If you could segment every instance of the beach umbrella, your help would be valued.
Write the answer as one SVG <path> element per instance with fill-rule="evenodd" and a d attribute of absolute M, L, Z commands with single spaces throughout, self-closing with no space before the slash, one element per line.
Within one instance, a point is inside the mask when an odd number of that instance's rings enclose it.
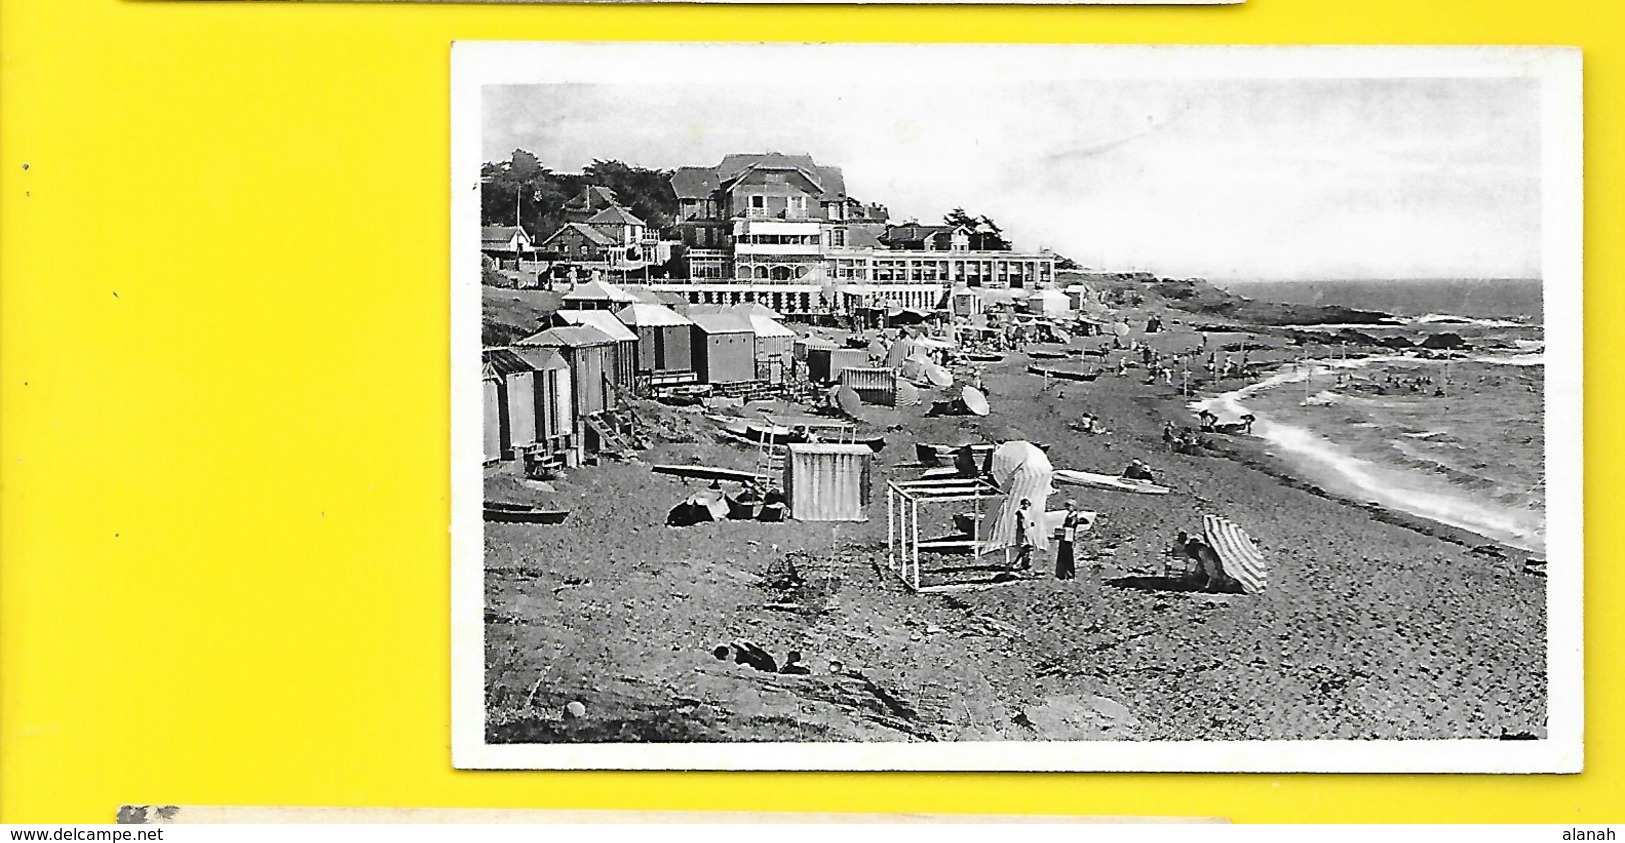
<path fill-rule="evenodd" d="M 848 386 L 842 385 L 836 389 L 836 405 L 849 416 L 855 417 L 860 413 L 862 406 L 862 400 L 856 390 Z"/>
<path fill-rule="evenodd" d="M 1263 556 L 1250 536 L 1242 528 L 1225 518 L 1204 514 L 1204 536 L 1207 544 L 1214 549 L 1219 558 L 1225 574 L 1239 583 L 1244 593 L 1255 594 L 1265 590 L 1268 578 L 1267 566 Z"/>
<path fill-rule="evenodd" d="M 951 386 L 953 382 L 952 374 L 945 368 L 934 363 L 925 365 L 924 373 L 927 380 L 934 386 L 941 388 L 945 388 Z"/>
<path fill-rule="evenodd" d="M 899 381 L 895 387 L 893 405 L 897 407 L 914 406 L 919 405 L 922 399 L 919 389 L 907 381 Z"/>
<path fill-rule="evenodd" d="M 972 415 L 984 417 L 990 413 L 990 405 L 985 395 L 976 388 L 967 386 L 962 389 L 960 397 L 960 404 Z"/>
<path fill-rule="evenodd" d="M 1111 329 L 1114 334 L 1119 337 L 1125 337 L 1129 335 L 1131 331 L 1130 326 L 1126 323 L 1122 322 L 1118 322 L 1113 324 Z"/>

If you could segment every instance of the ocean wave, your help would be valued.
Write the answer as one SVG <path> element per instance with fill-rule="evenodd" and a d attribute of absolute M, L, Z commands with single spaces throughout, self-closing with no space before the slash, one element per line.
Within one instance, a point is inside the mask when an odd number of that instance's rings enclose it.
<path fill-rule="evenodd" d="M 1417 482 L 1403 470 L 1391 470 L 1348 453 L 1327 438 L 1305 428 L 1258 419 L 1253 431 L 1283 451 L 1331 476 L 1354 492 L 1386 507 L 1478 533 L 1530 551 L 1544 552 L 1544 511 L 1483 502 L 1481 493 L 1492 490 L 1495 484 L 1478 477 L 1468 484 L 1474 488 L 1460 488 L 1459 481 L 1440 478 L 1439 488 L 1426 488 L 1426 482 Z"/>
<path fill-rule="evenodd" d="M 1404 455 L 1376 463 L 1355 454 L 1348 441 L 1339 441 L 1305 427 L 1285 422 L 1275 412 L 1261 412 L 1251 399 L 1260 393 L 1339 370 L 1349 370 L 1385 362 L 1439 362 L 1402 355 L 1387 355 L 1357 359 L 1305 361 L 1310 365 L 1290 364 L 1257 382 L 1229 392 L 1190 402 L 1192 411 L 1206 409 L 1235 418 L 1248 413 L 1255 415 L 1254 433 L 1334 491 L 1392 509 L 1472 531 L 1526 550 L 1544 552 L 1544 502 L 1519 490 L 1505 489 L 1482 473 L 1440 461 L 1439 455 L 1417 451 L 1423 444 L 1459 447 L 1445 430 L 1411 430 L 1392 442 Z M 1391 425 L 1328 418 L 1318 415 L 1321 426 L 1392 429 Z M 1360 399 L 1323 389 L 1310 403 L 1368 403 Z M 1509 358 L 1495 358 L 1492 362 L 1506 362 Z"/>
<path fill-rule="evenodd" d="M 1490 328 L 1520 328 L 1529 326 L 1522 322 L 1503 319 L 1494 319 L 1470 317 L 1452 314 L 1430 313 L 1422 316 L 1409 318 L 1409 323 L 1432 325 L 1467 325 Z"/>
<path fill-rule="evenodd" d="M 1535 351 L 1520 354 L 1502 355 L 1484 355 L 1465 358 L 1471 362 L 1497 365 L 1520 366 L 1544 366 L 1544 351 Z"/>

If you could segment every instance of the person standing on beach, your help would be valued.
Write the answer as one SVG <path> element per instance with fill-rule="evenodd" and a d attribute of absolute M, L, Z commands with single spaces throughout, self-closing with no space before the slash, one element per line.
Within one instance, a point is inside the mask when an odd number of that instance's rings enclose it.
<path fill-rule="evenodd" d="M 1015 526 L 1017 549 L 1015 564 L 1015 570 L 1026 570 L 1031 568 L 1031 558 L 1035 544 L 1032 538 L 1033 519 L 1031 513 L 1031 501 L 1025 498 L 1020 501 L 1015 516 Z"/>
<path fill-rule="evenodd" d="M 1056 570 L 1055 575 L 1058 580 L 1070 580 L 1075 578 L 1075 566 L 1074 545 L 1079 517 L 1074 500 L 1068 499 L 1065 504 L 1066 511 L 1062 524 L 1061 538 L 1057 545 Z"/>

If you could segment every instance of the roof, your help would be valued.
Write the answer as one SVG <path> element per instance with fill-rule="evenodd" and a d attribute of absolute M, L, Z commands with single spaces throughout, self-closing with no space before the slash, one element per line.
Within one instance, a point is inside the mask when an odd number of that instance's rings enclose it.
<path fill-rule="evenodd" d="M 564 225 L 550 235 L 543 242 L 543 246 L 551 242 L 567 231 L 575 231 L 583 237 L 596 245 L 603 246 L 613 245 L 614 241 L 600 231 L 586 224 L 578 222 L 572 222 Z"/>
<path fill-rule="evenodd" d="M 645 226 L 646 223 L 634 215 L 627 209 L 618 205 L 613 205 L 600 211 L 586 221 L 591 225 L 622 225 Z"/>
<path fill-rule="evenodd" d="M 796 333 L 772 318 L 758 314 L 750 314 L 746 318 L 752 330 L 757 336 L 774 338 L 785 337 L 795 337 Z"/>
<path fill-rule="evenodd" d="M 507 352 L 519 357 L 537 371 L 568 370 L 568 364 L 561 354 L 552 348 L 523 348 Z"/>
<path fill-rule="evenodd" d="M 632 331 L 611 312 L 604 310 L 589 311 L 571 310 L 561 310 L 554 313 L 554 318 L 570 325 L 586 326 L 600 331 L 618 342 L 637 341 L 637 335 Z"/>
<path fill-rule="evenodd" d="M 872 457 L 874 452 L 872 448 L 866 444 L 820 443 L 793 443 L 786 446 L 790 454 L 832 454 L 865 456 Z"/>
<path fill-rule="evenodd" d="M 672 188 L 679 199 L 701 199 L 710 198 L 720 183 L 714 168 L 706 167 L 679 167 L 674 171 L 670 180 Z"/>
<path fill-rule="evenodd" d="M 750 316 L 757 315 L 776 320 L 780 318 L 780 314 L 768 307 L 758 302 L 746 302 L 730 306 L 726 312 L 730 312 L 744 316 Z"/>
<path fill-rule="evenodd" d="M 690 320 L 670 308 L 657 304 L 639 302 L 626 307 L 616 313 L 616 317 L 625 325 L 640 327 L 655 327 L 694 324 Z"/>
<path fill-rule="evenodd" d="M 593 281 L 579 286 L 562 297 L 564 302 L 599 301 L 606 301 L 614 303 L 625 303 L 629 304 L 638 301 L 637 297 L 609 282 Z"/>
<path fill-rule="evenodd" d="M 847 246 L 851 248 L 878 248 L 884 245 L 879 237 L 868 228 L 860 227 L 848 227 L 847 232 Z"/>
<path fill-rule="evenodd" d="M 497 349 L 487 349 L 482 352 L 482 379 L 499 378 L 509 375 L 524 372 L 533 371 L 534 366 L 510 349 Z"/>
<path fill-rule="evenodd" d="M 519 226 L 484 226 L 481 230 L 482 243 L 498 243 L 507 244 L 516 234 L 528 238 L 528 234 Z"/>
<path fill-rule="evenodd" d="M 575 348 L 602 345 L 611 345 L 615 342 L 613 338 L 594 328 L 586 326 L 567 326 L 547 329 L 518 341 L 513 345 L 521 347 L 566 347 Z"/>
<path fill-rule="evenodd" d="M 726 155 L 716 167 L 680 167 L 672 173 L 671 186 L 679 199 L 708 199 L 723 182 L 736 178 L 751 169 L 794 169 L 802 171 L 822 190 L 820 199 L 831 200 L 845 197 L 846 191 L 843 172 L 839 167 L 819 165 L 808 155 L 789 155 L 773 152 L 760 153 L 737 153 Z"/>
<path fill-rule="evenodd" d="M 808 336 L 797 341 L 809 349 L 826 349 L 833 350 L 841 347 L 832 340 L 818 336 Z"/>
<path fill-rule="evenodd" d="M 915 223 L 893 226 L 888 226 L 884 234 L 878 238 L 880 242 L 887 243 L 919 242 L 953 232 L 958 227 L 942 225 L 923 225 Z"/>
<path fill-rule="evenodd" d="M 589 185 L 579 194 L 572 197 L 564 203 L 563 207 L 568 210 L 578 209 L 589 210 L 600 202 L 613 206 L 621 203 L 614 189 L 598 185 Z"/>
<path fill-rule="evenodd" d="M 691 314 L 689 319 L 703 332 L 711 334 L 732 333 L 755 333 L 749 319 L 734 314 L 712 313 Z"/>

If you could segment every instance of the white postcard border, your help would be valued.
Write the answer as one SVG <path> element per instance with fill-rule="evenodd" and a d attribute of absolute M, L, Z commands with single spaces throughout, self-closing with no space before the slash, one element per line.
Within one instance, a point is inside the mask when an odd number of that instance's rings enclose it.
<path fill-rule="evenodd" d="M 451 149 L 452 754 L 454 766 L 465 769 L 611 769 L 1485 773 L 1577 773 L 1583 768 L 1583 473 L 1582 102 L 1581 55 L 1577 49 L 1536 47 L 1295 47 L 511 42 L 456 42 L 452 48 Z M 922 77 L 975 65 L 1001 79 L 1446 78 L 1526 77 L 1540 80 L 1542 91 L 1542 224 L 1546 333 L 1548 736 L 1542 740 L 1288 741 L 1160 741 L 869 743 L 737 743 L 496 745 L 484 741 L 484 601 L 480 368 L 479 176 L 481 163 L 481 87 L 494 84 L 637 83 L 654 73 L 665 82 L 709 82 L 727 67 L 751 66 L 754 81 L 872 77 L 878 61 Z"/>

